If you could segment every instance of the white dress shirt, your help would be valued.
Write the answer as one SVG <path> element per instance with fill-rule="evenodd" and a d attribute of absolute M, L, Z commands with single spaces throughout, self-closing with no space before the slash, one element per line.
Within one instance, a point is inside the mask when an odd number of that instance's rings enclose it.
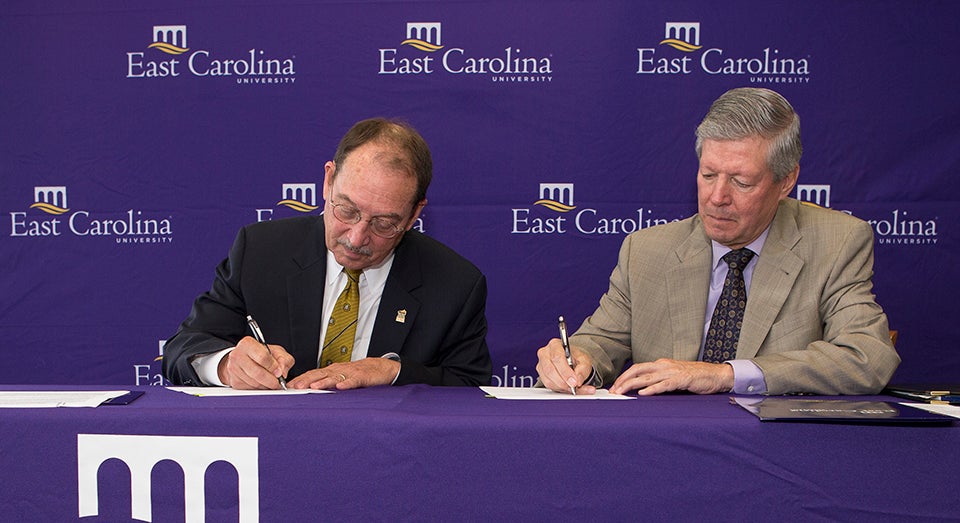
<path fill-rule="evenodd" d="M 394 260 L 392 251 L 379 265 L 364 269 L 359 279 L 360 305 L 358 313 L 358 321 L 351 361 L 356 361 L 367 357 L 372 332 L 385 284 Z M 342 267 L 328 249 L 326 259 L 326 276 L 322 311 L 321 332 L 318 341 L 318 361 L 322 350 L 322 345 L 333 308 L 348 279 Z M 218 368 L 220 361 L 236 347 L 230 347 L 215 353 L 200 355 L 194 358 L 191 363 L 203 383 L 212 386 L 227 386 L 219 379 Z"/>

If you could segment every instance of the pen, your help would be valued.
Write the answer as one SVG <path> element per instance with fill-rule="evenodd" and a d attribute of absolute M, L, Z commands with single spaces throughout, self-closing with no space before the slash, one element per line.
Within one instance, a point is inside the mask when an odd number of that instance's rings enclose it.
<path fill-rule="evenodd" d="M 568 365 L 572 368 L 574 368 L 574 364 L 572 358 L 567 335 L 565 322 L 563 316 L 560 316 L 558 322 L 560 334 L 560 339 L 564 350 Z M 571 386 L 571 391 L 573 395 L 576 395 L 575 387 Z"/>
<path fill-rule="evenodd" d="M 253 333 L 255 339 L 262 344 L 270 352 L 269 346 L 266 343 L 264 336 L 257 323 L 250 315 L 247 315 L 247 321 L 250 328 Z M 283 390 L 287 390 L 286 381 L 281 375 L 278 379 L 280 385 Z"/>

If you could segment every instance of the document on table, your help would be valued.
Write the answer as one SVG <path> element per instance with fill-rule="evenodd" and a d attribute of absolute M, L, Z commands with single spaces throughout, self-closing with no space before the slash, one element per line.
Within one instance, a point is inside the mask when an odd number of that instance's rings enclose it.
<path fill-rule="evenodd" d="M 96 407 L 106 401 L 128 394 L 126 390 L 116 391 L 0 391 L 0 408 L 41 408 L 64 407 Z"/>
<path fill-rule="evenodd" d="M 916 403 L 902 402 L 899 404 L 909 406 L 915 408 L 924 410 L 956 418 L 960 418 L 960 405 L 929 404 L 923 403 Z"/>
<path fill-rule="evenodd" d="M 167 387 L 168 390 L 179 392 L 190 395 L 201 397 L 218 397 L 241 396 L 275 396 L 292 395 L 333 393 L 333 391 L 308 389 L 244 390 L 234 389 L 227 387 Z"/>
<path fill-rule="evenodd" d="M 521 400 L 615 400 L 636 399 L 632 396 L 628 396 L 610 393 L 607 389 L 598 389 L 594 395 L 574 395 L 567 393 L 556 392 L 545 388 L 533 387 L 503 387 L 481 386 L 480 389 L 488 396 L 498 399 Z"/>

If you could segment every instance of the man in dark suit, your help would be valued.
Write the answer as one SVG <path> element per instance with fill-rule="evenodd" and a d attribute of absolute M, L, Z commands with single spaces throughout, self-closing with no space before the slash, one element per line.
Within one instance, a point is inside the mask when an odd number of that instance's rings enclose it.
<path fill-rule="evenodd" d="M 342 139 L 333 161 L 325 163 L 323 215 L 258 223 L 241 229 L 227 259 L 218 266 L 212 288 L 196 299 L 190 314 L 164 348 L 163 367 L 165 376 L 176 385 L 220 385 L 238 388 L 278 388 L 283 377 L 291 388 L 342 389 L 392 384 L 477 385 L 490 383 L 491 363 L 486 342 L 486 279 L 475 266 L 444 245 L 412 229 L 426 203 L 426 191 L 432 176 L 432 161 L 428 147 L 419 134 L 405 123 L 373 118 L 355 124 Z M 349 324 L 352 342 L 337 341 L 335 357 L 322 348 L 341 332 L 332 316 L 334 308 L 358 308 Z M 359 307 L 343 307 L 341 292 L 352 284 L 359 288 Z M 259 323 L 268 346 L 249 336 L 248 315 Z"/>

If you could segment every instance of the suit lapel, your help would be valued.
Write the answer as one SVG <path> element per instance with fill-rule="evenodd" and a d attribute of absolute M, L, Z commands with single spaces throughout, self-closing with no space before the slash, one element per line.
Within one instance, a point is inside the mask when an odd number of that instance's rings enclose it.
<path fill-rule="evenodd" d="M 420 308 L 420 302 L 411 292 L 420 287 L 423 275 L 417 260 L 421 259 L 414 236 L 419 233 L 411 231 L 406 233 L 405 238 L 396 248 L 394 261 L 384 287 L 371 336 L 368 357 L 378 357 L 391 352 L 402 354 L 402 348 L 406 339 L 417 319 Z"/>
<path fill-rule="evenodd" d="M 737 359 L 748 359 L 756 356 L 793 287 L 803 265 L 803 260 L 792 251 L 801 238 L 796 219 L 796 208 L 787 206 L 790 200 L 786 200 L 780 204 L 769 234 L 754 270 L 737 351 Z"/>
<path fill-rule="evenodd" d="M 693 231 L 675 252 L 677 265 L 666 273 L 668 300 L 673 338 L 673 358 L 680 360 L 697 360 L 702 336 L 709 285 L 709 276 L 711 271 L 712 251 L 708 240 L 698 219 L 694 219 Z"/>
<path fill-rule="evenodd" d="M 293 345 L 291 349 L 296 362 L 294 372 L 297 374 L 315 368 L 319 350 L 320 325 L 322 313 L 323 291 L 325 287 L 326 265 L 326 253 L 323 222 L 318 218 L 317 234 L 311 239 L 305 240 L 302 250 L 293 257 L 293 263 L 299 270 L 291 273 L 287 279 L 288 304 L 290 313 L 289 326 Z"/>

